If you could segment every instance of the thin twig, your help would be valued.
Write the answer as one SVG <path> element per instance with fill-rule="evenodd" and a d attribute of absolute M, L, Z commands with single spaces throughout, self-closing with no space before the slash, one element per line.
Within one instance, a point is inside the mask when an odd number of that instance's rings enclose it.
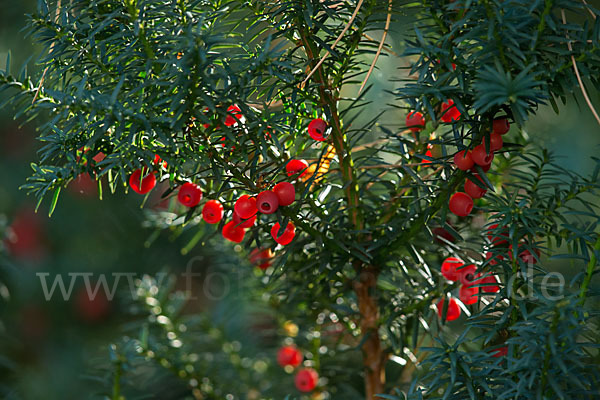
<path fill-rule="evenodd" d="M 373 71 L 379 57 L 382 51 L 385 40 L 388 32 L 391 19 L 392 4 L 392 0 L 389 0 L 388 11 L 385 25 L 383 34 L 377 52 L 368 72 L 366 76 L 359 89 L 358 93 L 360 94 Z"/>
<path fill-rule="evenodd" d="M 393 55 L 394 56 L 399 57 L 399 54 L 394 51 L 393 50 L 390 46 L 384 44 L 383 48 L 389 53 Z M 365 33 L 362 34 L 362 36 L 373 42 L 377 42 L 378 41 Z"/>
<path fill-rule="evenodd" d="M 388 164 L 384 164 L 368 165 L 359 167 L 359 169 L 367 170 L 368 169 L 392 169 L 404 167 L 415 167 L 423 165 L 427 165 L 430 163 L 417 162 L 419 163 L 410 163 Z"/>
<path fill-rule="evenodd" d="M 589 108 L 592 112 L 598 123 L 600 126 L 600 118 L 589 97 L 585 88 L 578 68 L 576 62 L 575 58 L 573 54 L 571 54 L 571 59 L 576 76 L 583 96 Z M 566 36 L 568 40 L 567 44 L 570 52 L 573 53 L 572 45 L 567 31 Z M 561 9 L 562 21 L 565 26 L 567 22 L 564 9 Z"/>
<path fill-rule="evenodd" d="M 332 51 L 335 47 L 343 37 L 352 24 L 358 13 L 362 5 L 364 0 L 359 0 L 355 9 L 350 19 L 344 28 L 331 47 Z M 327 50 L 325 54 L 313 68 L 302 83 L 301 86 L 303 87 L 314 73 L 316 71 L 317 71 L 322 64 L 329 55 L 331 51 Z"/>
<path fill-rule="evenodd" d="M 389 142 L 389 139 L 385 138 L 382 138 L 368 143 L 353 147 L 351 151 L 354 153 L 354 152 L 358 152 L 375 146 L 380 144 L 384 144 Z"/>
<path fill-rule="evenodd" d="M 594 19 L 596 19 L 596 16 L 592 11 L 589 5 L 586 1 L 587 0 L 582 0 L 582 1 L 586 6 L 587 11 L 589 12 Z"/>
<path fill-rule="evenodd" d="M 48 65 L 44 70 L 41 77 L 40 82 L 37 88 L 36 88 L 34 97 L 32 101 L 33 105 L 37 99 L 45 78 L 47 72 L 49 68 Z M 57 0 L 57 7 L 55 17 L 55 23 L 58 23 L 58 21 L 60 14 L 61 4 L 61 0 Z M 50 47 L 49 51 L 49 55 L 52 53 L 56 42 L 53 42 Z"/>

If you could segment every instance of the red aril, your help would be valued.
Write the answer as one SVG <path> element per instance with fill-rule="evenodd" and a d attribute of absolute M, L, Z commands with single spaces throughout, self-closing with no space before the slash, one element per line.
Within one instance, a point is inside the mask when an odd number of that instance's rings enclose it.
<path fill-rule="evenodd" d="M 273 226 L 271 230 L 271 234 L 275 241 L 279 244 L 284 246 L 290 243 L 294 239 L 295 235 L 295 227 L 290 221 L 284 231 L 280 236 L 277 236 L 280 229 L 280 225 L 277 221 Z"/>
<path fill-rule="evenodd" d="M 478 174 L 474 174 L 473 178 L 478 180 L 482 186 L 477 185 L 471 178 L 467 178 L 464 187 L 465 191 L 471 198 L 476 199 L 483 197 L 487 193 L 487 189 L 480 187 L 485 185 L 483 180 Z"/>
<path fill-rule="evenodd" d="M 235 222 L 235 225 L 241 228 L 248 228 L 253 227 L 255 223 L 257 218 L 256 215 L 252 216 L 251 218 L 245 219 L 240 218 L 238 214 L 234 211 L 233 216 L 233 222 Z"/>
<path fill-rule="evenodd" d="M 478 279 L 476 282 L 477 285 L 481 285 L 481 288 L 483 292 L 490 293 L 496 293 L 500 291 L 500 286 L 499 288 L 498 282 L 495 276 L 493 275 L 487 275 L 482 278 Z"/>
<path fill-rule="evenodd" d="M 508 347 L 506 346 L 504 346 L 497 349 L 495 349 L 491 351 L 493 357 L 499 358 L 500 357 L 506 356 L 508 353 Z"/>
<path fill-rule="evenodd" d="M 238 121 L 241 120 L 242 116 L 240 108 L 236 105 L 232 105 L 228 107 L 227 111 L 228 115 L 226 117 L 224 124 L 229 127 L 237 124 Z"/>
<path fill-rule="evenodd" d="M 180 203 L 187 207 L 194 207 L 198 205 L 202 198 L 202 192 L 200 186 L 196 184 L 190 182 L 186 182 L 180 187 L 177 198 Z"/>
<path fill-rule="evenodd" d="M 280 348 L 277 354 L 277 360 L 279 365 L 283 367 L 288 366 L 294 367 L 298 367 L 302 362 L 303 358 L 302 353 L 294 346 L 285 346 Z"/>
<path fill-rule="evenodd" d="M 447 230 L 441 227 L 437 227 L 432 230 L 433 236 L 435 241 L 441 244 L 446 244 L 446 242 L 454 243 L 456 240 L 452 234 Z"/>
<path fill-rule="evenodd" d="M 271 214 L 277 211 L 279 205 L 279 201 L 278 197 L 274 192 L 270 190 L 266 190 L 258 194 L 256 200 L 256 206 L 259 212 L 266 214 Z"/>
<path fill-rule="evenodd" d="M 502 135 L 506 134 L 509 130 L 510 129 L 510 125 L 507 118 L 505 117 L 498 117 L 500 118 L 495 118 L 493 121 L 493 132 Z"/>
<path fill-rule="evenodd" d="M 475 164 L 482 166 L 486 166 L 490 165 L 493 160 L 494 156 L 493 152 L 490 149 L 490 153 L 486 152 L 485 146 L 484 142 L 474 148 L 471 155 L 473 160 Z"/>
<path fill-rule="evenodd" d="M 499 228 L 499 224 L 492 224 L 487 229 L 487 238 L 491 243 L 494 247 L 500 246 L 504 246 L 508 245 L 508 240 L 509 236 L 507 230 L 504 228 Z"/>
<path fill-rule="evenodd" d="M 460 267 L 464 265 L 463 261 L 455 257 L 447 257 L 443 262 L 441 268 L 441 272 L 444 277 L 449 280 L 454 282 L 460 279 L 460 273 L 456 270 Z"/>
<path fill-rule="evenodd" d="M 311 138 L 317 141 L 323 141 L 325 140 L 324 136 L 323 136 L 327 128 L 327 124 L 323 119 L 317 118 L 311 121 L 308 126 L 308 132 Z"/>
<path fill-rule="evenodd" d="M 307 162 L 305 160 L 299 159 L 291 159 L 286 165 L 286 171 L 288 176 L 292 176 L 297 174 L 300 173 L 299 177 L 305 176 L 306 170 L 309 166 Z"/>
<path fill-rule="evenodd" d="M 469 305 L 477 303 L 479 295 L 479 288 L 468 285 L 461 285 L 459 292 L 459 298 L 465 305 Z"/>
<path fill-rule="evenodd" d="M 207 201 L 202 210 L 202 214 L 203 218 L 207 223 L 212 224 L 218 223 L 223 218 L 224 210 L 222 205 L 218 200 L 214 200 Z"/>
<path fill-rule="evenodd" d="M 222 233 L 223 237 L 228 240 L 237 243 L 239 243 L 243 241 L 245 234 L 245 229 L 235 225 L 235 221 L 231 221 L 223 226 Z"/>
<path fill-rule="evenodd" d="M 454 162 L 458 169 L 465 171 L 468 170 L 474 166 L 474 163 L 472 159 L 471 151 L 465 150 L 457 152 L 454 156 Z"/>
<path fill-rule="evenodd" d="M 129 184 L 133 191 L 137 193 L 142 195 L 146 194 L 152 190 L 156 185 L 157 181 L 154 172 L 146 174 L 142 177 L 142 169 L 136 169 L 132 174 L 129 180 Z"/>
<path fill-rule="evenodd" d="M 476 281 L 480 274 L 476 274 L 477 267 L 473 264 L 468 265 L 462 266 L 456 271 L 459 275 L 459 279 L 463 285 L 472 285 Z"/>
<path fill-rule="evenodd" d="M 441 108 L 442 113 L 441 120 L 446 123 L 456 122 L 461 118 L 461 114 L 457 107 L 454 105 L 454 101 L 452 99 L 448 99 L 447 101 L 442 103 Z"/>
<path fill-rule="evenodd" d="M 469 215 L 473 208 L 473 199 L 466 194 L 461 192 L 456 192 L 458 193 L 453 194 L 449 202 L 449 208 L 451 212 L 458 216 L 463 217 Z"/>
<path fill-rule="evenodd" d="M 242 195 L 236 202 L 234 206 L 234 210 L 240 218 L 244 219 L 248 219 L 254 216 L 258 212 L 257 206 L 257 202 L 256 198 L 248 195 Z"/>
<path fill-rule="evenodd" d="M 501 135 L 496 133 L 491 133 L 490 136 L 490 148 L 492 152 L 500 150 L 503 146 L 503 140 Z"/>
<path fill-rule="evenodd" d="M 460 307 L 454 298 L 450 298 L 449 301 L 447 310 L 446 315 L 446 321 L 452 321 L 458 319 L 461 313 Z M 442 319 L 445 300 L 442 298 L 437 304 L 438 316 Z"/>
<path fill-rule="evenodd" d="M 407 115 L 406 120 L 406 127 L 411 131 L 415 133 L 420 131 L 424 128 L 425 124 L 425 120 L 422 113 L 421 113 L 417 111 L 412 111 Z"/>
<path fill-rule="evenodd" d="M 291 183 L 287 182 L 281 182 L 276 184 L 272 191 L 277 195 L 279 202 L 279 206 L 288 206 L 292 204 L 295 200 L 295 188 Z"/>
<path fill-rule="evenodd" d="M 295 381 L 295 385 L 298 390 L 302 392 L 309 392 L 313 390 L 316 386 L 319 378 L 317 373 L 314 369 L 310 368 L 304 368 L 299 371 L 296 375 L 294 381 Z"/>
<path fill-rule="evenodd" d="M 271 266 L 272 258 L 275 256 L 270 248 L 254 248 L 250 254 L 249 259 L 250 263 L 257 266 L 261 269 L 264 270 Z"/>

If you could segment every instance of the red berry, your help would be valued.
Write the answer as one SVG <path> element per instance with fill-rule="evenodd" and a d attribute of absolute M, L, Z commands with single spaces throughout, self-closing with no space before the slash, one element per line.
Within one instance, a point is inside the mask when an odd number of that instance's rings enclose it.
<path fill-rule="evenodd" d="M 465 183 L 464 187 L 465 191 L 471 198 L 476 199 L 483 197 L 488 190 L 479 186 L 472 180 L 468 178 Z M 485 186 L 483 179 L 476 174 L 474 174 L 474 179 L 478 179 L 482 186 Z"/>
<path fill-rule="evenodd" d="M 325 140 L 324 136 L 323 136 L 327 128 L 327 124 L 323 119 L 317 118 L 311 121 L 308 126 L 308 132 L 311 138 L 317 141 L 323 141 Z"/>
<path fill-rule="evenodd" d="M 168 165 L 166 161 L 163 161 L 162 160 L 160 156 L 157 154 L 155 154 L 154 160 L 153 164 L 159 168 L 167 168 Z M 160 162 L 162 161 L 162 163 Z"/>
<path fill-rule="evenodd" d="M 274 186 L 273 191 L 277 196 L 279 201 L 279 206 L 287 206 L 291 204 L 295 201 L 295 188 L 291 183 L 287 182 L 280 182 Z"/>
<path fill-rule="evenodd" d="M 207 223 L 212 224 L 218 223 L 223 217 L 224 211 L 222 204 L 216 200 L 207 201 L 202 210 L 202 214 L 203 218 Z"/>
<path fill-rule="evenodd" d="M 233 220 L 223 226 L 222 233 L 223 237 L 228 240 L 237 243 L 239 243 L 243 241 L 245 234 L 245 229 L 235 225 L 237 224 Z"/>
<path fill-rule="evenodd" d="M 412 111 L 407 115 L 406 120 L 406 125 L 409 130 L 416 133 L 420 131 L 424 128 L 425 124 L 425 120 L 422 113 L 421 113 L 417 111 Z"/>
<path fill-rule="evenodd" d="M 92 158 L 94 162 L 99 163 L 104 160 L 106 156 L 105 153 L 101 152 L 99 152 Z"/>
<path fill-rule="evenodd" d="M 476 281 L 479 276 L 476 272 L 477 268 L 474 264 L 470 264 L 465 266 L 461 266 L 457 271 L 459 275 L 459 279 L 463 285 L 472 285 Z"/>
<path fill-rule="evenodd" d="M 256 198 L 252 197 L 248 195 L 242 195 L 236 202 L 234 206 L 234 210 L 241 219 L 247 219 L 253 217 L 257 212 L 257 203 Z"/>
<path fill-rule="evenodd" d="M 279 201 L 278 197 L 274 192 L 270 190 L 266 190 L 258 194 L 256 200 L 256 206 L 259 211 L 264 214 L 271 214 L 277 211 L 279 205 Z"/>
<path fill-rule="evenodd" d="M 75 306 L 78 313 L 86 322 L 93 323 L 98 322 L 107 317 L 111 310 L 110 301 L 106 293 L 102 290 L 97 291 L 95 295 L 84 288 L 82 288 L 77 293 L 75 301 Z"/>
<path fill-rule="evenodd" d="M 459 292 L 459 299 L 466 305 L 476 304 L 478 300 L 479 288 L 468 285 L 461 285 Z"/>
<path fill-rule="evenodd" d="M 456 65 L 455 63 L 451 63 L 452 69 L 455 70 L 456 70 Z M 440 64 L 441 66 L 441 62 L 438 58 L 438 60 L 436 60 L 437 64 Z M 451 0 L 452 2 L 456 0 Z"/>
<path fill-rule="evenodd" d="M 488 275 L 476 281 L 477 285 L 482 285 L 481 288 L 484 292 L 489 293 L 496 293 L 500 291 L 500 286 L 499 288 L 498 282 L 495 276 L 493 275 Z"/>
<path fill-rule="evenodd" d="M 490 153 L 486 153 L 485 144 L 482 143 L 474 148 L 472 151 L 472 158 L 475 164 L 482 166 L 486 166 L 490 165 L 494 157 L 493 153 L 490 149 Z"/>
<path fill-rule="evenodd" d="M 458 193 L 453 194 L 449 202 L 449 208 L 451 212 L 458 216 L 463 217 L 469 215 L 473 208 L 473 199 L 466 194 L 461 192 L 456 192 Z"/>
<path fill-rule="evenodd" d="M 510 125 L 507 118 L 505 117 L 501 117 L 493 120 L 493 132 L 502 135 L 506 134 L 509 130 L 510 129 Z"/>
<path fill-rule="evenodd" d="M 450 298 L 449 301 L 447 310 L 446 315 L 446 321 L 452 321 L 458 319 L 461 313 L 460 307 L 454 298 Z M 437 303 L 438 317 L 442 318 L 445 300 L 443 298 Z"/>
<path fill-rule="evenodd" d="M 98 191 L 98 182 L 87 173 L 81 173 L 73 180 L 71 184 L 68 188 L 75 193 L 86 196 L 96 195 Z"/>
<path fill-rule="evenodd" d="M 504 346 L 497 349 L 491 351 L 493 357 L 499 358 L 500 357 L 506 356 L 508 353 L 508 347 L 506 346 Z"/>
<path fill-rule="evenodd" d="M 270 248 L 259 249 L 261 248 L 254 248 L 250 254 L 249 258 L 250 264 L 257 265 L 260 269 L 264 270 L 271 266 L 271 261 L 274 255 Z"/>
<path fill-rule="evenodd" d="M 224 124 L 229 127 L 230 126 L 236 125 L 238 120 L 239 120 L 243 117 L 242 116 L 240 108 L 236 105 L 230 105 L 227 110 L 228 114 L 226 117 Z"/>
<path fill-rule="evenodd" d="M 308 368 L 304 368 L 297 373 L 295 377 L 295 385 L 298 390 L 302 392 L 309 392 L 313 390 L 316 386 L 318 381 L 318 373 L 314 369 Z"/>
<path fill-rule="evenodd" d="M 234 211 L 233 216 L 233 220 L 238 227 L 243 228 L 248 228 L 253 227 L 255 223 L 257 218 L 256 215 L 255 215 L 248 219 L 244 219 L 240 218 L 238 214 Z"/>
<path fill-rule="evenodd" d="M 486 262 L 490 265 L 497 265 L 499 260 L 500 261 L 501 261 L 505 258 L 501 255 L 496 255 L 494 256 L 492 252 L 486 252 L 485 258 L 486 256 Z"/>
<path fill-rule="evenodd" d="M 283 367 L 288 366 L 297 367 L 302 363 L 303 357 L 302 353 L 294 346 L 285 346 L 280 348 L 277 355 L 277 360 L 279 365 Z"/>
<path fill-rule="evenodd" d="M 474 163 L 472 159 L 471 151 L 465 150 L 457 152 L 454 156 L 454 162 L 457 167 L 461 170 L 465 171 L 468 170 L 474 166 Z"/>
<path fill-rule="evenodd" d="M 431 150 L 427 150 L 425 154 L 426 157 L 433 158 L 433 154 L 432 154 Z M 427 159 L 422 159 L 422 164 L 431 164 L 432 162 L 431 160 Z"/>
<path fill-rule="evenodd" d="M 453 282 L 459 280 L 461 274 L 456 270 L 460 267 L 464 265 L 463 261 L 457 258 L 453 257 L 447 257 L 443 262 L 441 268 L 441 272 L 444 277 Z"/>
<path fill-rule="evenodd" d="M 461 118 L 461 114 L 457 107 L 454 105 L 454 101 L 452 99 L 448 99 L 447 101 L 442 103 L 441 107 L 442 113 L 441 120 L 446 123 L 456 122 Z"/>
<path fill-rule="evenodd" d="M 286 245 L 290 243 L 293 239 L 295 235 L 295 227 L 290 221 L 283 233 L 279 236 L 277 236 L 280 229 L 280 225 L 277 221 L 273 226 L 271 230 L 271 234 L 274 239 L 278 244 L 282 245 Z"/>
<path fill-rule="evenodd" d="M 157 182 L 155 174 L 153 172 L 146 175 L 142 177 L 142 170 L 137 168 L 132 174 L 129 180 L 129 184 L 133 191 L 139 194 L 145 195 L 149 192 L 155 187 Z"/>
<path fill-rule="evenodd" d="M 496 151 L 500 150 L 503 146 L 503 140 L 501 135 L 496 133 L 491 133 L 490 136 L 490 147 L 491 151 Z"/>
<path fill-rule="evenodd" d="M 488 234 L 487 235 L 487 239 L 491 242 L 493 246 L 506 246 L 508 243 L 508 241 L 501 238 L 505 237 L 508 239 L 509 235 L 505 228 L 499 229 L 499 224 L 492 224 L 487 230 Z"/>
<path fill-rule="evenodd" d="M 178 201 L 182 204 L 187 207 L 194 207 L 198 205 L 202 198 L 202 192 L 199 185 L 189 182 L 185 182 L 180 188 L 178 194 Z"/>
<path fill-rule="evenodd" d="M 483 171 L 484 172 L 488 172 L 490 170 L 491 166 L 492 163 L 490 162 L 489 164 L 485 165 L 480 165 L 480 166 Z M 471 169 L 471 171 L 476 172 L 477 172 L 476 168 L 475 167 Z"/>
<path fill-rule="evenodd" d="M 433 236 L 435 241 L 441 244 L 446 244 L 446 242 L 454 243 L 456 240 L 452 234 L 445 229 L 441 227 L 437 227 L 433 229 Z"/>
<path fill-rule="evenodd" d="M 534 249 L 534 251 L 537 256 L 537 258 L 527 249 L 526 249 L 519 253 L 518 257 L 526 264 L 536 264 L 541 254 L 539 249 Z M 512 260 L 512 246 L 513 245 L 509 246 L 509 254 Z"/>
<path fill-rule="evenodd" d="M 288 176 L 292 176 L 297 174 L 300 173 L 299 177 L 301 177 L 306 174 L 306 170 L 309 166 L 308 164 L 305 160 L 291 159 L 286 165 L 286 171 Z"/>

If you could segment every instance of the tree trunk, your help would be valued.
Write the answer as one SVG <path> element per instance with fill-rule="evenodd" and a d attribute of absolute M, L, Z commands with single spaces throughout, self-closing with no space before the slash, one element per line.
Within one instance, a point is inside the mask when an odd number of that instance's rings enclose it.
<path fill-rule="evenodd" d="M 362 333 L 366 338 L 363 342 L 362 348 L 363 356 L 363 363 L 365 370 L 365 400 L 375 400 L 375 395 L 380 394 L 384 392 L 385 375 L 385 361 L 378 331 L 378 327 L 379 311 L 375 295 L 375 291 L 377 279 L 377 272 L 373 267 L 369 267 L 360 272 L 359 278 L 354 284 L 354 289 L 357 295 L 360 317 L 359 325 Z"/>

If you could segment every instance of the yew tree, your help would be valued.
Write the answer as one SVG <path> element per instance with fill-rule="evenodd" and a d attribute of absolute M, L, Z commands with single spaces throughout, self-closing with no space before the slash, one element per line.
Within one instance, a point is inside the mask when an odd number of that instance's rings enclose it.
<path fill-rule="evenodd" d="M 139 337 L 128 336 L 113 351 L 109 376 L 112 400 L 152 394 L 141 384 L 125 395 L 127 378 L 146 364 L 158 365 L 187 386 L 183 394 L 166 398 L 227 399 L 290 398 L 381 399 L 590 399 L 599 396 L 598 322 L 592 282 L 600 249 L 598 226 L 598 165 L 589 177 L 560 168 L 542 143 L 533 143 L 523 127 L 539 108 L 584 99 L 580 109 L 595 111 L 591 100 L 600 86 L 600 12 L 585 0 L 291 0 L 287 1 L 233 0 L 39 0 L 38 12 L 30 18 L 29 35 L 45 49 L 36 60 L 39 73 L 12 73 L 10 61 L 0 76 L 0 90 L 20 118 L 39 121 L 40 158 L 32 164 L 33 174 L 23 186 L 50 212 L 56 207 L 61 189 L 79 179 L 96 180 L 101 194 L 128 190 L 146 208 L 147 226 L 190 237 L 186 253 L 217 245 L 243 253 L 262 269 L 252 274 L 244 264 L 245 292 L 273 312 L 278 325 L 275 348 L 258 353 L 254 361 L 241 362 L 244 350 L 224 345 L 219 329 L 181 309 L 183 303 L 148 279 L 138 287 L 151 318 Z M 559 286 L 544 266 L 550 258 L 570 260 L 573 277 Z M 294 343 L 279 354 L 285 369 L 256 366 L 274 364 L 279 343 Z M 389 36 L 407 31 L 392 47 Z"/>

